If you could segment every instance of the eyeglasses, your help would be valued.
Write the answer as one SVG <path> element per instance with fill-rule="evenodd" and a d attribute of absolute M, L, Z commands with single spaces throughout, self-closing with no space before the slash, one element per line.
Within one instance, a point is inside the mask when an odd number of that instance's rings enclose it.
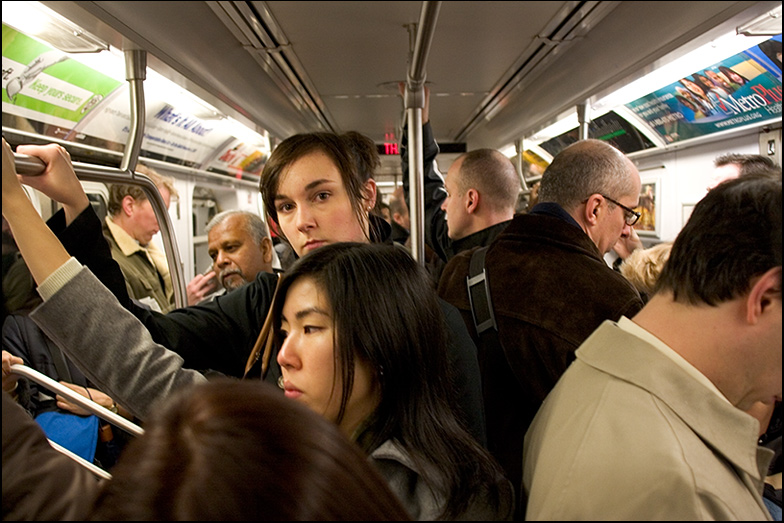
<path fill-rule="evenodd" d="M 625 211 L 625 221 L 627 225 L 632 226 L 637 222 L 641 215 L 641 213 L 634 210 L 622 204 L 617 201 L 602 194 L 601 196 L 607 200 L 620 207 Z"/>

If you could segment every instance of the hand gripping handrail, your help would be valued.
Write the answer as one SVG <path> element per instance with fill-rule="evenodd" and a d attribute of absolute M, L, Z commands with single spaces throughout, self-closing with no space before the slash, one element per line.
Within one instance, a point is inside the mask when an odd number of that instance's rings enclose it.
<path fill-rule="evenodd" d="M 74 403 L 87 410 L 106 421 L 113 424 L 135 436 L 141 436 L 145 432 L 142 428 L 119 415 L 111 411 L 41 373 L 22 364 L 15 364 L 10 367 L 11 371 L 32 380 L 41 385 L 65 397 Z"/>

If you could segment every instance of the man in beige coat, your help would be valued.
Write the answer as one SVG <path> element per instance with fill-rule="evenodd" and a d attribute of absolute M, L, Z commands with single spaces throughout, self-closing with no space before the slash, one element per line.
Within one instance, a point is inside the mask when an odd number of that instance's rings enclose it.
<path fill-rule="evenodd" d="M 770 403 L 781 400 L 782 390 L 782 193 L 781 176 L 752 175 L 722 183 L 700 201 L 677 239 L 650 301 L 632 320 L 606 321 L 577 350 L 576 359 L 548 396 L 525 436 L 523 504 L 527 502 L 526 519 L 588 520 L 760 520 L 771 519 L 760 494 L 772 452 L 756 446 L 761 423 L 745 412 L 758 402 Z"/>
<path fill-rule="evenodd" d="M 151 240 L 160 229 L 153 207 L 143 189 L 136 185 L 112 184 L 109 188 L 108 214 L 103 227 L 104 235 L 110 244 L 112 256 L 119 265 L 125 279 L 129 296 L 156 311 L 165 313 L 174 309 L 174 295 L 168 264 L 165 255 Z M 136 171 L 149 177 L 156 185 L 168 210 L 171 199 L 178 196 L 172 179 L 158 173 L 151 168 L 139 165 Z"/>

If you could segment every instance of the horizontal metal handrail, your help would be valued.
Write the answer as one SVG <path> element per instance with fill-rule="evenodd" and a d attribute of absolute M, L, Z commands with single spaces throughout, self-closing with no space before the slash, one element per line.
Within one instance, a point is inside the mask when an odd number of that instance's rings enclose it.
<path fill-rule="evenodd" d="M 178 308 L 187 306 L 187 296 L 185 279 L 176 239 L 169 215 L 166 211 L 166 206 L 155 183 L 144 174 L 126 171 L 116 168 L 77 162 L 73 162 L 74 171 L 80 180 L 113 184 L 138 184 L 145 192 L 155 212 L 163 241 L 165 255 L 170 262 L 169 267 L 174 292 L 175 306 Z M 30 176 L 37 176 L 43 173 L 46 166 L 44 162 L 36 157 L 18 153 L 14 153 L 16 169 L 19 174 Z"/>
<path fill-rule="evenodd" d="M 103 479 L 111 479 L 112 475 L 94 464 L 89 462 L 80 456 L 63 447 L 52 440 L 48 439 L 49 444 L 56 450 L 77 462 L 80 465 L 88 470 L 96 476 Z"/>
<path fill-rule="evenodd" d="M 21 364 L 15 364 L 10 367 L 11 371 L 32 380 L 41 385 L 65 397 L 72 402 L 89 411 L 106 421 L 111 423 L 131 434 L 135 436 L 141 436 L 145 432 L 142 428 L 117 414 L 61 384 L 36 370 Z"/>

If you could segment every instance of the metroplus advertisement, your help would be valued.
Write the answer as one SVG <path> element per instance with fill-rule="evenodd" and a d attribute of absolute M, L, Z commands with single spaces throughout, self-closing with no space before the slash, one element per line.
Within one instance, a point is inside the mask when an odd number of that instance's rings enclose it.
<path fill-rule="evenodd" d="M 626 105 L 631 110 L 659 133 L 666 142 L 671 143 L 769 120 L 780 120 L 782 115 L 782 89 L 781 34 L 771 39 L 734 56 L 688 75 L 667 86 Z"/>

